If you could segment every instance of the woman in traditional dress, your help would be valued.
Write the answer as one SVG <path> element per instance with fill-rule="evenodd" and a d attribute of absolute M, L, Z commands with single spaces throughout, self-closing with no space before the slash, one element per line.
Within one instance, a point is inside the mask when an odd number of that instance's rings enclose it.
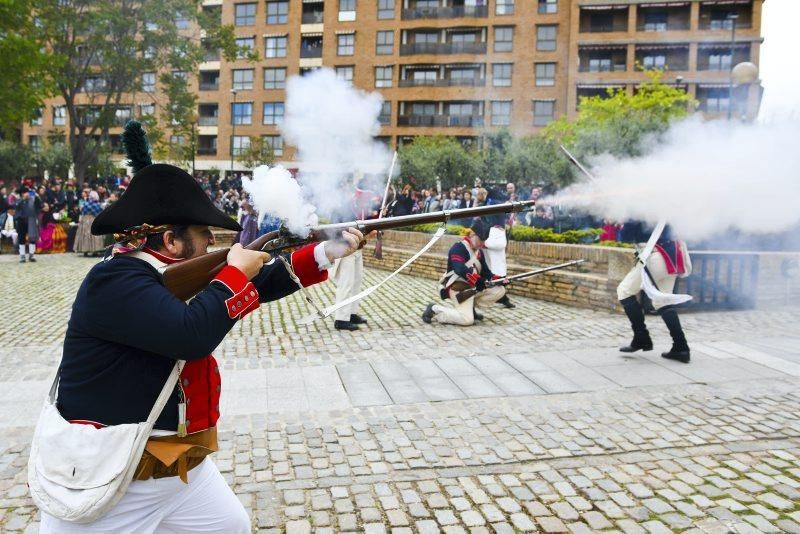
<path fill-rule="evenodd" d="M 51 211 L 49 203 L 45 202 L 44 201 L 40 215 L 39 227 L 40 229 L 38 238 L 36 242 L 36 253 L 48 253 L 52 251 L 54 242 L 53 237 L 56 225 L 55 220 Z"/>
<path fill-rule="evenodd" d="M 88 198 L 82 207 L 74 250 L 77 253 L 83 253 L 84 257 L 90 254 L 95 256 L 101 253 L 104 249 L 104 236 L 96 236 L 91 233 L 91 227 L 94 220 L 103 210 L 103 208 L 99 201 L 99 194 L 95 191 L 89 191 Z"/>

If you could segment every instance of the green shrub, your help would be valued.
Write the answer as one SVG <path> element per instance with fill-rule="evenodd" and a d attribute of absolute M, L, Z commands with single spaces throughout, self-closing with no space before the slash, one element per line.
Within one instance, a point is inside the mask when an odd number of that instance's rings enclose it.
<path fill-rule="evenodd" d="M 525 226 L 515 226 L 510 229 L 509 238 L 515 241 L 574 244 L 594 244 L 602 231 L 601 229 L 573 230 L 557 233 L 548 228 L 537 228 Z M 427 233 L 434 233 L 441 225 L 436 223 L 428 223 L 401 228 L 397 230 Z M 446 234 L 463 236 L 469 234 L 469 228 L 458 225 L 446 225 Z"/>

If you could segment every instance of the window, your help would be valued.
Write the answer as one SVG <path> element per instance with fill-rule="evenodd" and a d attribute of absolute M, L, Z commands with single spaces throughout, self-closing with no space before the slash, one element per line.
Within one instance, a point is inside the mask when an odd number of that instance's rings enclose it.
<path fill-rule="evenodd" d="M 471 68 L 456 68 L 452 69 L 449 69 L 449 80 L 456 80 L 469 81 L 477 79 L 478 70 Z M 436 79 L 434 71 L 434 80 Z"/>
<path fill-rule="evenodd" d="M 247 57 L 254 52 L 255 48 L 255 37 L 241 37 L 236 39 L 237 55 L 237 59 L 243 59 Z"/>
<path fill-rule="evenodd" d="M 375 68 L 375 88 L 385 88 L 392 87 L 393 71 L 393 66 L 381 66 Z"/>
<path fill-rule="evenodd" d="M 351 82 L 353 81 L 354 73 L 354 66 L 335 66 L 335 72 L 338 78 L 344 81 Z"/>
<path fill-rule="evenodd" d="M 40 148 L 41 148 L 40 137 L 37 135 L 29 135 L 28 138 L 29 142 L 28 144 L 32 151 L 37 152 L 39 152 Z"/>
<path fill-rule="evenodd" d="M 730 52 L 714 52 L 709 55 L 709 59 L 708 70 L 718 70 L 727 71 L 731 69 L 731 56 Z"/>
<path fill-rule="evenodd" d="M 124 126 L 131 118 L 132 112 L 132 107 L 120 107 L 115 110 L 114 123 L 120 126 Z"/>
<path fill-rule="evenodd" d="M 495 31 L 494 52 L 511 52 L 513 49 L 513 27 L 495 27 Z"/>
<path fill-rule="evenodd" d="M 146 72 L 142 74 L 141 82 L 142 86 L 142 91 L 147 92 L 155 92 L 156 88 L 156 74 L 153 72 Z"/>
<path fill-rule="evenodd" d="M 658 32 L 667 31 L 668 15 L 667 11 L 659 11 L 647 10 L 644 16 L 644 22 L 645 20 L 644 29 L 645 31 Z"/>
<path fill-rule="evenodd" d="M 472 103 L 468 102 L 463 103 L 451 103 L 447 105 L 447 114 L 451 116 L 472 116 L 474 107 Z"/>
<path fill-rule="evenodd" d="M 557 13 L 558 9 L 558 0 L 538 0 L 538 14 L 550 14 Z"/>
<path fill-rule="evenodd" d="M 508 87 L 512 85 L 512 72 L 513 64 L 507 63 L 502 64 L 493 64 L 492 66 L 493 86 L 498 87 Z"/>
<path fill-rule="evenodd" d="M 84 92 L 100 92 L 105 90 L 106 86 L 106 79 L 101 76 L 89 76 L 84 79 L 83 88 L 82 88 Z"/>
<path fill-rule="evenodd" d="M 349 56 L 354 55 L 354 46 L 355 34 L 342 34 L 337 36 L 337 55 L 344 56 Z"/>
<path fill-rule="evenodd" d="M 264 144 L 264 146 L 268 146 L 272 150 L 273 156 L 283 156 L 283 140 L 281 136 L 275 135 L 268 135 L 262 137 Z"/>
<path fill-rule="evenodd" d="M 391 121 L 391 102 L 385 101 L 382 104 L 380 114 L 378 118 L 381 125 L 389 125 Z"/>
<path fill-rule="evenodd" d="M 393 53 L 394 35 L 394 31 L 378 31 L 376 34 L 376 54 L 381 55 L 390 55 Z"/>
<path fill-rule="evenodd" d="M 417 85 L 434 85 L 438 77 L 438 70 L 420 70 L 416 69 L 411 71 L 413 80 L 420 83 Z M 451 77 L 453 72 L 451 71 Z"/>
<path fill-rule="evenodd" d="M 280 36 L 278 37 L 269 37 L 265 38 L 265 58 L 279 58 L 286 57 L 287 40 L 287 36 Z"/>
<path fill-rule="evenodd" d="M 140 117 L 149 116 L 154 116 L 156 111 L 156 106 L 152 103 L 144 103 L 138 105 L 138 114 Z"/>
<path fill-rule="evenodd" d="M 66 106 L 53 106 L 53 126 L 66 126 Z"/>
<path fill-rule="evenodd" d="M 341 22 L 352 21 L 356 21 L 356 0 L 339 0 L 339 11 L 338 20 Z"/>
<path fill-rule="evenodd" d="M 288 20 L 288 15 L 289 5 L 288 1 L 282 0 L 284 1 L 271 1 L 267 2 L 267 24 L 285 24 Z"/>
<path fill-rule="evenodd" d="M 248 102 L 231 103 L 232 115 L 232 124 L 237 125 L 248 125 L 252 124 L 252 103 Z"/>
<path fill-rule="evenodd" d="M 556 63 L 537 63 L 535 66 L 535 86 L 555 86 L 555 77 Z"/>
<path fill-rule="evenodd" d="M 610 72 L 612 69 L 611 62 L 611 58 L 589 58 L 589 72 Z"/>
<path fill-rule="evenodd" d="M 264 68 L 264 89 L 284 89 L 286 84 L 286 68 Z"/>
<path fill-rule="evenodd" d="M 655 54 L 651 55 L 645 56 L 642 59 L 642 66 L 648 69 L 657 68 L 662 69 L 666 67 L 666 56 L 663 54 Z"/>
<path fill-rule="evenodd" d="M 511 119 L 511 101 L 491 101 L 491 126 L 506 126 L 510 125 Z"/>
<path fill-rule="evenodd" d="M 257 3 L 243 3 L 241 4 L 235 4 L 235 26 L 248 26 L 255 25 L 256 21 L 256 17 Z"/>
<path fill-rule="evenodd" d="M 170 144 L 174 146 L 181 146 L 185 145 L 185 139 L 183 135 L 171 135 L 170 138 Z"/>
<path fill-rule="evenodd" d="M 395 15 L 395 0 L 378 0 L 378 8 L 377 19 L 394 19 Z"/>
<path fill-rule="evenodd" d="M 435 115 L 436 111 L 437 105 L 433 103 L 427 103 L 413 102 L 411 105 L 411 111 L 413 115 Z"/>
<path fill-rule="evenodd" d="M 143 58 L 146 59 L 154 59 L 156 56 L 156 51 L 154 46 L 150 45 L 144 48 L 143 53 Z"/>
<path fill-rule="evenodd" d="M 533 122 L 534 126 L 544 126 L 550 123 L 554 119 L 555 107 L 555 101 L 549 100 L 533 100 L 534 121 Z"/>
<path fill-rule="evenodd" d="M 254 69 L 235 69 L 233 72 L 233 81 L 232 88 L 236 90 L 248 90 L 253 89 L 253 83 Z"/>
<path fill-rule="evenodd" d="M 175 15 L 175 23 L 176 29 L 180 30 L 184 30 L 189 28 L 190 22 L 189 17 L 184 14 L 178 11 Z"/>
<path fill-rule="evenodd" d="M 496 6 L 495 15 L 510 15 L 514 14 L 514 0 L 496 0 Z"/>
<path fill-rule="evenodd" d="M 284 102 L 265 102 L 263 105 L 263 124 L 268 125 L 278 125 L 282 123 L 284 116 Z"/>
<path fill-rule="evenodd" d="M 39 126 L 43 125 L 43 109 L 41 108 L 37 108 L 33 116 L 30 121 L 30 125 L 33 126 Z"/>
<path fill-rule="evenodd" d="M 557 26 L 553 25 L 539 25 L 537 28 L 537 44 L 536 49 L 540 51 L 552 51 L 556 50 L 556 46 Z"/>
<path fill-rule="evenodd" d="M 232 154 L 235 156 L 243 154 L 250 146 L 250 138 L 247 136 L 232 136 Z"/>
<path fill-rule="evenodd" d="M 713 113 L 720 113 L 727 112 L 730 104 L 728 89 L 706 89 L 704 90 L 698 90 L 698 98 L 700 101 L 700 107 L 701 111 Z"/>

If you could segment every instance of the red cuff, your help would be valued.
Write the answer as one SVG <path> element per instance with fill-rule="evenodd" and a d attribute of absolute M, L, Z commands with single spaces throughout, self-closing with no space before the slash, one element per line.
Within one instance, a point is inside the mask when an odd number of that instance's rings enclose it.
<path fill-rule="evenodd" d="M 306 287 L 328 280 L 328 270 L 320 270 L 314 254 L 314 250 L 318 243 L 312 243 L 301 248 L 292 253 L 290 261 L 293 269 L 303 286 Z"/>
<path fill-rule="evenodd" d="M 233 294 L 225 302 L 230 319 L 240 319 L 259 307 L 260 305 L 258 291 L 253 283 L 249 281 L 245 275 L 237 268 L 230 266 L 226 266 L 217 275 L 213 280 L 222 283 Z"/>

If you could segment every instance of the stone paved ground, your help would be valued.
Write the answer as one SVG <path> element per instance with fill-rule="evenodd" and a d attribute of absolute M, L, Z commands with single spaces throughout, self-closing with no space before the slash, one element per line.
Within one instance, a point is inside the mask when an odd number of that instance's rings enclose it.
<path fill-rule="evenodd" d="M 251 514 L 254 530 L 269 532 L 596 532 L 800 532 L 800 309 L 693 314 L 682 317 L 693 346 L 693 363 L 687 366 L 664 361 L 652 353 L 623 359 L 614 348 L 628 336 L 626 321 L 619 316 L 515 298 L 516 310 L 488 309 L 485 322 L 470 329 L 423 325 L 418 316 L 435 291 L 432 281 L 400 276 L 364 304 L 371 325 L 352 335 L 333 330 L 330 320 L 303 327 L 294 322 L 309 311 L 298 295 L 262 308 L 238 324 L 216 352 L 225 369 L 221 449 L 214 459 Z M 24 485 L 27 444 L 45 389 L 55 367 L 74 291 L 93 260 L 69 256 L 42 257 L 36 265 L 17 265 L 12 256 L 0 256 L 0 295 L 5 305 L 0 335 L 0 531 L 36 531 L 37 517 Z M 669 346 L 664 327 L 657 317 L 648 318 L 659 349 Z M 332 285 L 324 284 L 311 293 L 326 305 L 332 297 Z M 383 273 L 371 271 L 366 281 L 374 282 Z"/>

